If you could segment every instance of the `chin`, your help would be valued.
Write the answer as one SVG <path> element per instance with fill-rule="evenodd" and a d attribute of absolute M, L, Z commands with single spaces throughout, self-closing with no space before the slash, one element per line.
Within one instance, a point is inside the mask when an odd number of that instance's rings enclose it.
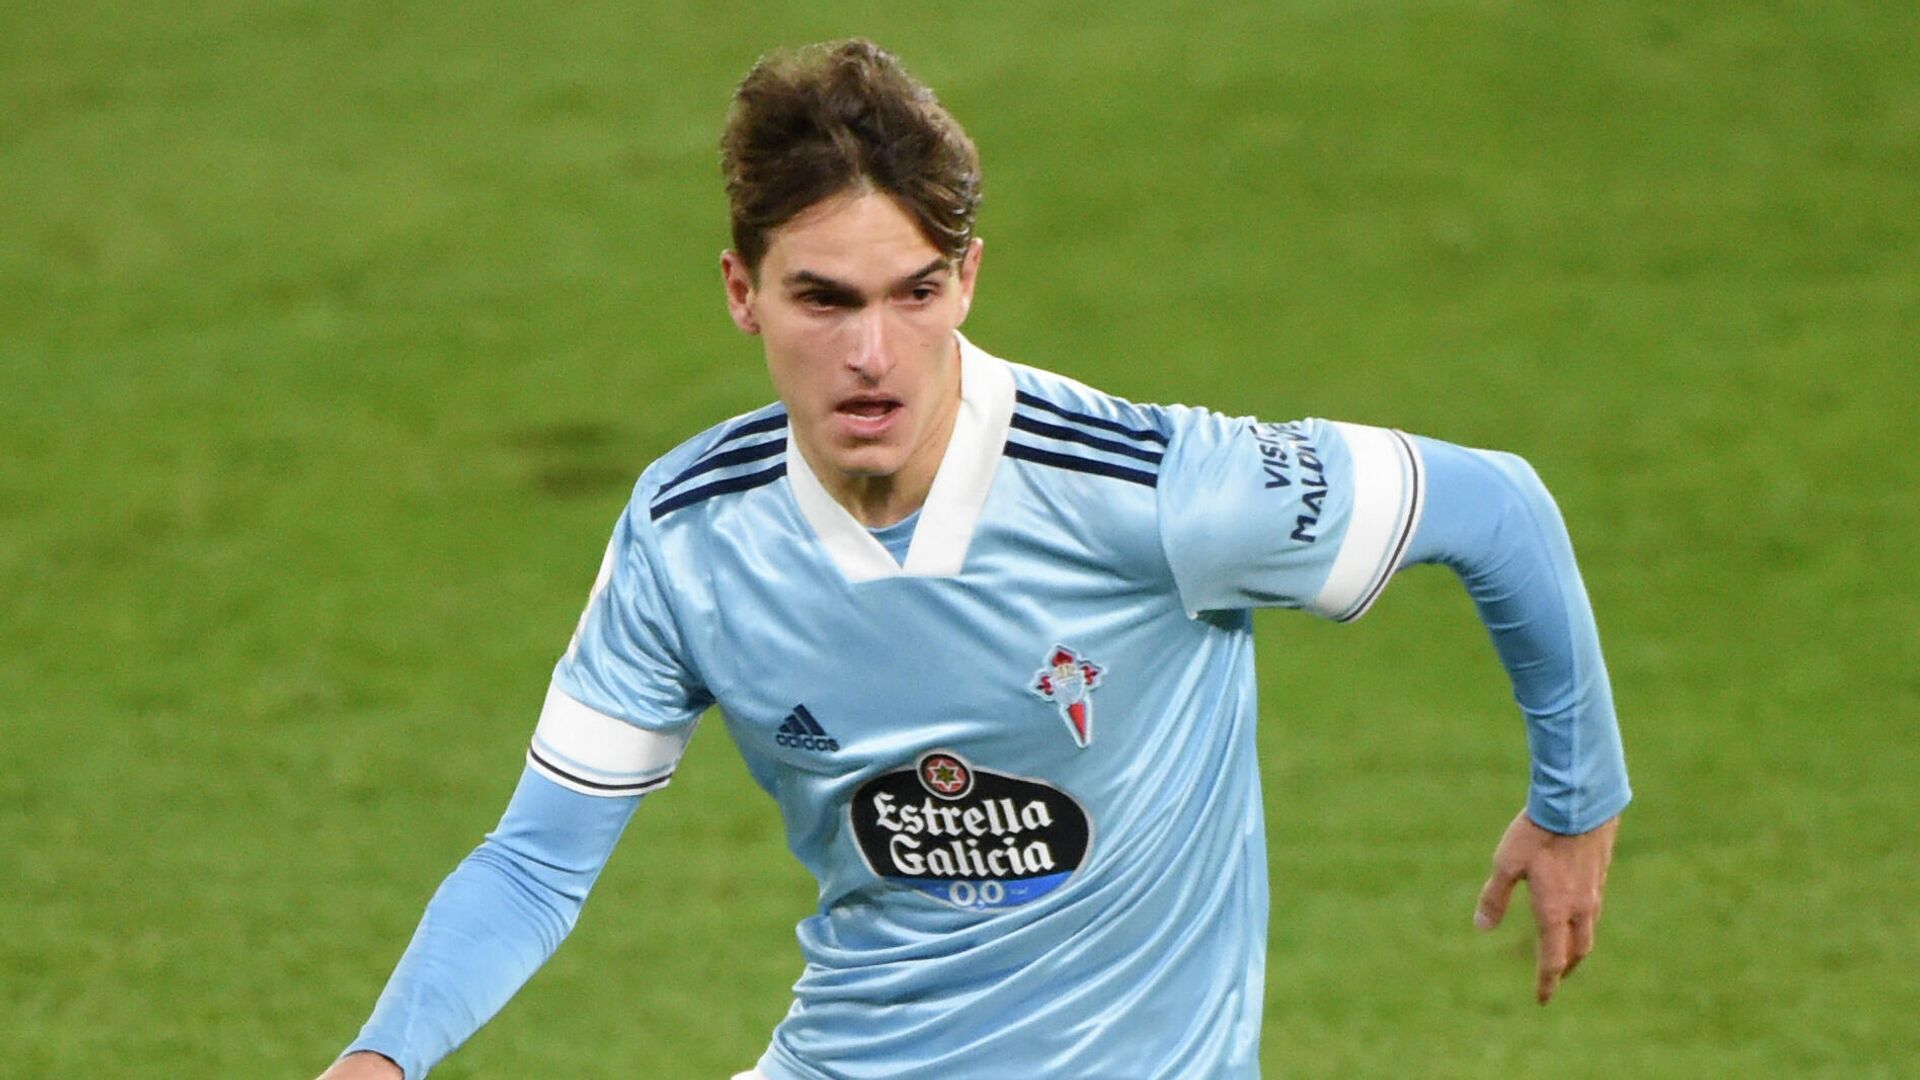
<path fill-rule="evenodd" d="M 830 464 L 837 471 L 846 476 L 866 479 L 887 477 L 896 473 L 904 466 L 907 455 L 892 448 L 870 446 L 857 448 L 831 455 Z"/>

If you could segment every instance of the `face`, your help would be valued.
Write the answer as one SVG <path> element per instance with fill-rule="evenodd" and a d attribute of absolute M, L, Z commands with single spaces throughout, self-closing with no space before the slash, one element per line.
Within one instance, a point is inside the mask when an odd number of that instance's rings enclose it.
<path fill-rule="evenodd" d="M 773 232 L 756 278 L 731 250 L 721 257 L 730 313 L 742 331 L 761 336 L 772 383 L 789 414 L 790 431 L 823 485 L 843 503 L 906 500 L 899 517 L 917 507 L 931 483 L 952 428 L 959 401 L 959 356 L 955 334 L 970 306 L 981 251 L 977 238 L 957 264 L 934 247 L 888 195 L 868 192 L 829 197 Z"/>

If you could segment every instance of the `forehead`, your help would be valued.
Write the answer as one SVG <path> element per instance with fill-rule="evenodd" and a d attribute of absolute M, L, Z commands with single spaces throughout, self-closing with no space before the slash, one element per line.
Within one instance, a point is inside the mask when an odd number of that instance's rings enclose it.
<path fill-rule="evenodd" d="M 833 196 L 816 203 L 773 232 L 760 271 L 775 282 L 802 272 L 859 287 L 883 287 L 922 269 L 930 262 L 941 259 L 943 254 L 922 234 L 913 220 L 892 198 L 879 192 L 866 191 Z"/>

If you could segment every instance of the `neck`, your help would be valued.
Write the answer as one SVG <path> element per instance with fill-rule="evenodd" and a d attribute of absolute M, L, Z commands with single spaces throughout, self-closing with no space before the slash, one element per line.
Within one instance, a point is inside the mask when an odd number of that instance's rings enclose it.
<path fill-rule="evenodd" d="M 868 528 L 880 528 L 897 523 L 923 507 L 954 431 L 960 404 L 959 370 L 956 364 L 955 385 L 937 422 L 930 427 L 899 470 L 883 475 L 848 474 L 832 468 L 804 442 L 796 440 L 799 451 L 825 491 L 858 522 Z"/>
<path fill-rule="evenodd" d="M 841 472 L 826 465 L 803 443 L 798 448 L 827 493 L 857 521 L 867 528 L 878 528 L 897 523 L 921 508 L 925 503 L 953 432 L 958 412 L 957 395 L 953 405 L 914 450 L 902 468 L 886 475 L 860 475 Z"/>
<path fill-rule="evenodd" d="M 886 477 L 861 477 L 847 478 L 849 482 L 837 484 L 822 478 L 822 484 L 833 498 L 858 522 L 871 530 L 899 523 L 923 506 L 931 486 L 931 476 L 923 482 L 907 484 L 897 475 Z"/>

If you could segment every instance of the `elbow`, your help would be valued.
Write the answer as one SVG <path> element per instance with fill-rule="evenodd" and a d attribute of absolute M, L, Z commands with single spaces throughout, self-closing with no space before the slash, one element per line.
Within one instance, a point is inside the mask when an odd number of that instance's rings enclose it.
<path fill-rule="evenodd" d="M 1559 524 L 1562 518 L 1558 505 L 1535 467 L 1520 455 L 1503 451 L 1482 451 L 1488 465 L 1498 473 L 1507 496 L 1502 516 L 1525 522 Z"/>
<path fill-rule="evenodd" d="M 1530 461 L 1518 454 L 1505 451 L 1481 451 L 1491 466 L 1496 469 L 1509 487 L 1530 500 L 1543 498 L 1551 502 L 1550 494 L 1537 470 Z"/>

